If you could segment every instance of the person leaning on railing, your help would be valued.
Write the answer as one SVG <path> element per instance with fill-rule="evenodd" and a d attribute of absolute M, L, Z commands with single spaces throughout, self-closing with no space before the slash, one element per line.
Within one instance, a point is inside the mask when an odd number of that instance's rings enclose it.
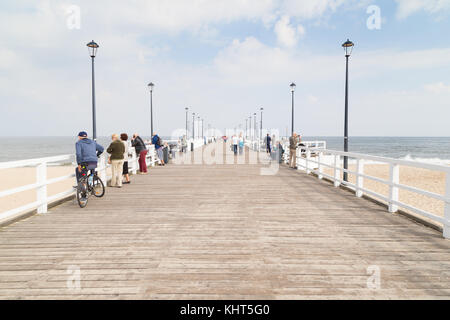
<path fill-rule="evenodd" d="M 139 168 L 140 174 L 146 174 L 149 172 L 147 171 L 146 156 L 148 151 L 144 142 L 140 136 L 136 133 L 135 133 L 132 140 L 131 141 L 133 147 L 135 147 L 136 154 L 139 158 Z"/>
<path fill-rule="evenodd" d="M 79 182 L 81 175 L 82 169 L 82 165 L 85 165 L 87 170 L 93 170 L 97 168 L 98 158 L 103 152 L 104 148 L 93 140 L 87 138 L 87 132 L 81 131 L 78 135 L 78 140 L 75 145 L 76 151 L 76 155 L 77 167 L 75 171 L 76 173 L 77 182 Z"/>

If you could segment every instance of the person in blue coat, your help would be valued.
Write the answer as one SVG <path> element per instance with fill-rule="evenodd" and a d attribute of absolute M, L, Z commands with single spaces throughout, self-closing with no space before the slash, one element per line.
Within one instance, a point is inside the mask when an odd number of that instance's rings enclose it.
<path fill-rule="evenodd" d="M 88 170 L 94 170 L 97 166 L 98 161 L 98 157 L 105 151 L 103 147 L 87 137 L 88 136 L 86 132 L 83 131 L 78 134 L 78 140 L 75 145 L 76 151 L 76 159 L 78 166 L 76 169 L 76 173 L 77 181 L 79 181 L 81 177 L 82 164 L 86 165 Z"/>
<path fill-rule="evenodd" d="M 152 138 L 152 144 L 155 145 L 155 149 L 156 151 L 161 164 L 161 165 L 165 165 L 163 154 L 163 151 L 162 146 L 163 148 L 162 142 L 159 136 L 155 133 L 154 134 Z"/>

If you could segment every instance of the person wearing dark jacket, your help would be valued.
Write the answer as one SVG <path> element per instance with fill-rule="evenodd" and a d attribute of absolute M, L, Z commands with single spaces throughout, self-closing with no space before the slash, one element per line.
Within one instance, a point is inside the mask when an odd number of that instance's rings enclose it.
<path fill-rule="evenodd" d="M 144 142 L 140 136 L 136 133 L 135 133 L 132 140 L 131 141 L 133 147 L 135 147 L 137 157 L 139 157 L 139 168 L 140 174 L 147 174 L 146 156 L 148 151 Z"/>
<path fill-rule="evenodd" d="M 118 134 L 112 134 L 112 141 L 110 145 L 107 149 L 107 151 L 110 155 L 111 170 L 112 172 L 111 187 L 115 187 L 122 188 L 122 179 L 123 169 L 124 157 L 125 147 L 123 143 L 119 139 Z"/>
<path fill-rule="evenodd" d="M 87 133 L 83 131 L 78 134 L 78 140 L 75 145 L 76 151 L 76 155 L 77 167 L 75 171 L 76 173 L 77 183 L 81 177 L 82 165 L 86 166 L 87 170 L 94 170 L 97 166 L 98 160 L 98 156 L 103 153 L 104 149 L 103 147 L 92 140 L 87 138 Z"/>

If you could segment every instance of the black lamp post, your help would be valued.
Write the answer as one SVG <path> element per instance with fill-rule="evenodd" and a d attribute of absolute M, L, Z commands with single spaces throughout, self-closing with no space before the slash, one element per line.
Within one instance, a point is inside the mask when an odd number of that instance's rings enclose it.
<path fill-rule="evenodd" d="M 92 64 L 92 111 L 93 131 L 93 138 L 95 141 L 97 137 L 96 126 L 96 114 L 95 93 L 95 84 L 94 63 L 94 59 L 96 55 L 99 45 L 95 42 L 93 40 L 87 44 L 88 50 L 91 58 Z"/>
<path fill-rule="evenodd" d="M 194 141 L 195 139 L 195 114 L 193 111 L 192 115 L 193 119 L 192 126 L 192 137 Z"/>
<path fill-rule="evenodd" d="M 202 135 L 202 139 L 204 136 L 204 120 L 203 117 L 201 121 L 202 125 L 202 131 L 201 129 Z"/>
<path fill-rule="evenodd" d="M 254 116 L 254 137 L 256 141 L 257 137 L 257 132 L 256 119 L 256 115 L 257 115 L 255 111 Z"/>
<path fill-rule="evenodd" d="M 260 129 L 260 140 L 263 140 L 262 132 L 263 126 L 263 112 L 264 108 L 261 107 L 260 110 L 261 114 Z"/>
<path fill-rule="evenodd" d="M 293 136 L 294 130 L 294 94 L 296 86 L 295 82 L 290 84 L 292 99 L 292 107 L 291 124 L 291 136 Z"/>
<path fill-rule="evenodd" d="M 188 112 L 189 108 L 187 107 L 185 108 L 186 114 L 186 125 L 185 123 L 186 129 L 186 133 L 185 135 L 187 140 L 188 136 Z"/>
<path fill-rule="evenodd" d="M 154 85 L 151 81 L 148 85 L 148 87 L 150 91 L 150 103 L 151 119 L 151 133 L 150 135 L 152 138 L 154 133 L 153 128 L 153 115 L 152 98 L 152 94 L 154 86 Z"/>
<path fill-rule="evenodd" d="M 200 138 L 200 116 L 198 116 L 197 119 L 197 128 L 198 130 L 197 129 L 198 136 L 196 137 Z"/>
<path fill-rule="evenodd" d="M 248 134 L 248 120 L 246 117 L 246 124 L 245 137 L 247 140 Z"/>
<path fill-rule="evenodd" d="M 341 46 L 343 47 L 345 51 L 346 63 L 346 73 L 345 96 L 345 114 L 344 135 L 344 152 L 348 152 L 348 70 L 349 58 L 352 52 L 354 45 L 354 43 L 349 40 L 348 40 Z M 348 157 L 344 155 L 344 170 L 347 170 L 348 170 Z M 348 172 L 344 171 L 343 178 L 344 182 L 348 182 Z"/>

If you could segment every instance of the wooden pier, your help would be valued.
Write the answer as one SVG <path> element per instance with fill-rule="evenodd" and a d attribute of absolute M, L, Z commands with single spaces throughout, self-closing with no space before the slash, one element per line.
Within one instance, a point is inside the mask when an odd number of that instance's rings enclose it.
<path fill-rule="evenodd" d="M 300 172 L 281 166 L 277 175 L 260 175 L 260 164 L 193 165 L 185 164 L 151 168 L 148 175 L 132 176 L 132 185 L 125 185 L 122 189 L 108 188 L 104 199 L 91 199 L 86 209 L 80 209 L 74 201 L 68 201 L 44 214 L 36 215 L 0 229 L 0 299 L 423 299 L 450 299 L 450 241 L 443 239 L 441 233 L 399 215 L 389 213 L 383 207 Z"/>

